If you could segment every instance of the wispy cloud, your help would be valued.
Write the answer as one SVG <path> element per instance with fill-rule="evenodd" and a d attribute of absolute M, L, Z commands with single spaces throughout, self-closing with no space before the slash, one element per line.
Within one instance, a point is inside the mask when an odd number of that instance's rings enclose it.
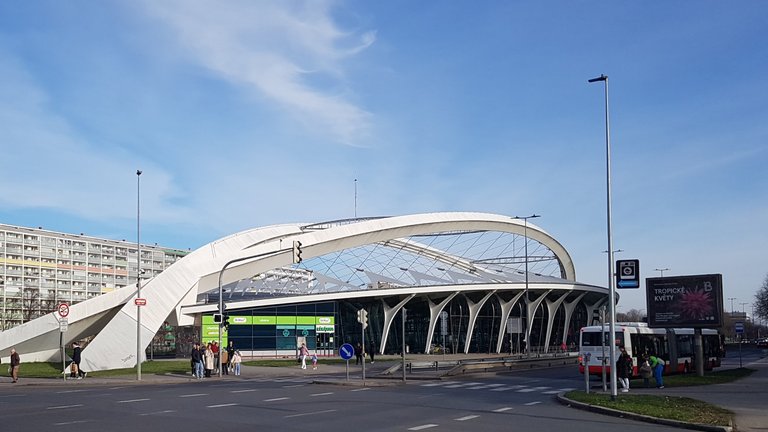
<path fill-rule="evenodd" d="M 375 41 L 375 32 L 358 34 L 344 32 L 332 21 L 330 11 L 331 3 L 326 1 L 264 2 L 236 1 L 223 3 L 210 1 L 149 1 L 145 3 L 148 14 L 159 18 L 168 25 L 193 61 L 234 83 L 255 91 L 286 112 L 295 120 L 317 130 L 327 131 L 331 139 L 349 145 L 364 145 L 370 128 L 371 114 L 355 104 L 345 85 L 342 62 L 351 56 L 359 53 Z"/>

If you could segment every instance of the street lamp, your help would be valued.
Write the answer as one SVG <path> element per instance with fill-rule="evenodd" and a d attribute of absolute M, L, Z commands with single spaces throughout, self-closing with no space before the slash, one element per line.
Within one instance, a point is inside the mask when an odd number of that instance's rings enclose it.
<path fill-rule="evenodd" d="M 608 280 L 609 288 L 609 313 L 610 317 L 609 330 L 611 336 L 610 351 L 609 351 L 611 362 L 616 358 L 615 337 L 615 299 L 616 295 L 615 291 L 613 267 L 614 257 L 612 242 L 611 219 L 611 166 L 610 137 L 608 77 L 602 73 L 601 76 L 588 80 L 589 83 L 600 82 L 604 82 L 605 114 L 606 163 L 607 221 Z M 610 370 L 611 392 L 611 398 L 615 400 L 617 396 L 616 373 L 616 368 L 611 366 Z"/>
<path fill-rule="evenodd" d="M 137 267 L 137 299 L 141 297 L 141 257 L 140 234 L 140 177 L 142 173 L 141 169 L 136 171 L 137 179 Z M 141 381 L 141 307 L 138 301 L 136 304 L 137 310 L 137 352 L 136 350 L 137 358 L 137 380 Z"/>
<path fill-rule="evenodd" d="M 520 219 L 524 220 L 524 234 L 525 240 L 524 244 L 525 262 L 525 288 L 526 310 L 525 342 L 526 344 L 526 357 L 530 358 L 530 348 L 531 344 L 530 337 L 530 328 L 532 325 L 532 320 L 529 313 L 529 279 L 528 264 L 529 260 L 528 249 L 527 224 L 527 220 L 540 217 L 540 215 L 532 214 L 532 215 L 523 217 L 517 216 L 513 219 Z"/>
<path fill-rule="evenodd" d="M 669 268 L 657 268 L 654 270 L 660 272 L 660 277 L 663 277 L 664 275 L 664 271 L 668 271 L 671 269 Z"/>
<path fill-rule="evenodd" d="M 733 301 L 738 298 L 728 298 L 731 302 L 731 318 L 733 318 L 734 311 L 733 302 Z"/>

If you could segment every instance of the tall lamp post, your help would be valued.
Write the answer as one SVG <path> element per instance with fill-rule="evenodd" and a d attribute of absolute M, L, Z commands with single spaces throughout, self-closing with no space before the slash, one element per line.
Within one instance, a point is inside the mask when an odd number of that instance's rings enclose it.
<path fill-rule="evenodd" d="M 660 272 L 660 277 L 663 277 L 664 275 L 664 271 L 668 271 L 671 269 L 669 268 L 657 268 L 654 270 Z"/>
<path fill-rule="evenodd" d="M 616 357 L 615 336 L 615 285 L 613 268 L 614 254 L 612 243 L 611 216 L 611 166 L 610 137 L 608 77 L 602 73 L 601 76 L 588 80 L 589 83 L 600 82 L 604 82 L 605 108 L 605 128 L 606 150 L 606 168 L 607 202 L 607 234 L 609 301 L 609 315 L 610 317 L 609 330 L 611 336 L 609 353 L 612 365 Z M 615 367 L 610 367 L 611 397 L 614 401 L 617 396 L 617 387 L 616 382 L 617 376 Z"/>
<path fill-rule="evenodd" d="M 136 171 L 137 179 L 137 283 L 136 281 L 137 289 L 137 299 L 141 297 L 141 257 L 140 234 L 140 177 L 142 173 L 141 169 Z M 137 360 L 137 381 L 141 380 L 141 318 L 141 307 L 137 301 L 136 305 L 137 309 L 137 344 L 136 348 Z"/>
<path fill-rule="evenodd" d="M 540 217 L 540 215 L 532 214 L 533 215 L 523 217 L 517 216 L 513 219 L 522 219 L 524 222 L 524 235 L 525 271 L 525 288 L 526 310 L 525 340 L 526 346 L 526 357 L 530 358 L 530 348 L 531 344 L 530 335 L 530 329 L 532 325 L 532 320 L 530 316 L 529 301 L 529 278 L 528 265 L 529 261 L 528 248 L 527 225 L 527 220 Z"/>

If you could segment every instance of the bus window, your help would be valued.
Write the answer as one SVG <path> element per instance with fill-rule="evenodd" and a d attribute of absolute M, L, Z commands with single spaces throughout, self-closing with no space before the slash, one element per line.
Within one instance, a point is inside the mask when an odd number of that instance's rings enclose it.
<path fill-rule="evenodd" d="M 601 342 L 600 333 L 598 332 L 581 332 L 581 342 L 582 346 L 586 346 L 599 347 L 605 344 L 605 346 L 609 346 L 610 342 L 608 339 L 608 332 L 604 332 L 605 340 Z M 623 346 L 623 334 L 619 332 L 616 332 L 615 342 L 617 346 Z"/>

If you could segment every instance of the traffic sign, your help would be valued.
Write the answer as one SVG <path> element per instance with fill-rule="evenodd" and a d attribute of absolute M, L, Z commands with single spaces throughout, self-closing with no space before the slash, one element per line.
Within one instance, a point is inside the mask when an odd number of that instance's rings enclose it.
<path fill-rule="evenodd" d="M 147 302 L 146 298 L 136 298 L 134 301 L 135 305 L 138 306 L 144 306 L 148 303 Z"/>
<path fill-rule="evenodd" d="M 62 303 L 58 305 L 58 309 L 57 311 L 60 317 L 63 318 L 67 317 L 69 313 L 69 305 L 65 303 Z"/>
<path fill-rule="evenodd" d="M 346 343 L 341 346 L 339 350 L 339 354 L 342 359 L 347 360 L 351 359 L 354 355 L 354 348 L 351 344 L 347 343 Z"/>
<path fill-rule="evenodd" d="M 738 334 L 743 334 L 744 332 L 744 323 L 740 321 L 739 322 L 735 322 L 734 325 L 735 333 Z"/>
<path fill-rule="evenodd" d="M 68 322 L 67 318 L 61 318 L 61 319 L 59 322 L 59 329 L 62 334 L 68 330 Z"/>
<path fill-rule="evenodd" d="M 616 260 L 616 268 L 617 288 L 639 288 L 639 260 L 633 259 L 635 260 Z"/>

